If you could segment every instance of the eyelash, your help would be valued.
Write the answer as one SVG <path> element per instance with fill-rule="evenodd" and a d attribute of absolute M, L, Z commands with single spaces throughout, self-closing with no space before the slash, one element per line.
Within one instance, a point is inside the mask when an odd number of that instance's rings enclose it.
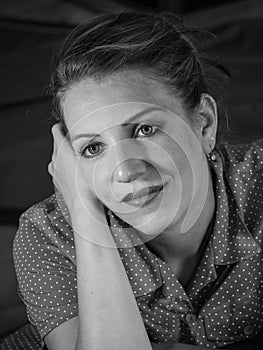
<path fill-rule="evenodd" d="M 93 159 L 98 158 L 101 154 L 103 152 L 99 152 L 98 154 L 90 156 L 85 155 L 85 150 L 86 152 L 87 148 L 95 145 L 101 145 L 103 144 L 99 142 L 95 142 L 84 146 L 78 151 L 77 152 L 79 156 L 84 157 L 88 159 Z M 148 125 L 150 124 L 140 124 L 138 129 L 137 130 L 136 134 L 137 132 L 138 134 L 138 130 L 139 132 L 141 128 L 145 126 L 153 128 L 153 130 L 152 134 L 148 135 L 140 136 L 138 137 L 143 138 L 145 137 L 150 138 L 154 136 L 158 130 L 158 126 L 154 124 Z M 137 129 L 137 126 L 136 127 Z"/>

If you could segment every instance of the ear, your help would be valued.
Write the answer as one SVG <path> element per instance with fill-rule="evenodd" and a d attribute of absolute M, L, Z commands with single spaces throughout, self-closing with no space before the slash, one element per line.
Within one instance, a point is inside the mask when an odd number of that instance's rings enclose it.
<path fill-rule="evenodd" d="M 199 105 L 197 111 L 198 115 L 198 119 L 201 120 L 200 126 L 199 130 L 203 149 L 206 154 L 210 153 L 214 147 L 216 142 L 216 135 L 218 123 L 217 109 L 217 105 L 213 97 L 206 93 L 202 93 Z"/>

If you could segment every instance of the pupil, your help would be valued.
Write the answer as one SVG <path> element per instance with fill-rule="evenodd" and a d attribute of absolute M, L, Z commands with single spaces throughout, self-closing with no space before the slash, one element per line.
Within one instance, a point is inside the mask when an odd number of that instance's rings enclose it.
<path fill-rule="evenodd" d="M 91 145 L 93 146 L 89 146 L 89 152 L 92 154 L 94 154 L 98 152 L 98 145 Z"/>
<path fill-rule="evenodd" d="M 144 134 L 148 134 L 151 133 L 151 127 L 147 125 L 143 126 L 143 129 L 142 130 Z"/>

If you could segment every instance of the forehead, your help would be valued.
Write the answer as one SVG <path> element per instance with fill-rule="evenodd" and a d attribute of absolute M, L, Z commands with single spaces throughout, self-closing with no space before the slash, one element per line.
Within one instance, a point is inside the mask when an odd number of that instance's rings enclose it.
<path fill-rule="evenodd" d="M 90 132 L 98 133 L 99 131 L 117 124 L 121 124 L 135 115 L 145 112 L 155 106 L 172 112 L 178 115 L 184 119 L 186 113 L 180 99 L 176 97 L 161 83 L 135 72 L 116 74 L 111 76 L 103 81 L 97 82 L 91 79 L 87 79 L 73 85 L 65 94 L 62 102 L 62 106 L 65 122 L 70 134 L 81 132 L 83 127 L 88 128 Z"/>

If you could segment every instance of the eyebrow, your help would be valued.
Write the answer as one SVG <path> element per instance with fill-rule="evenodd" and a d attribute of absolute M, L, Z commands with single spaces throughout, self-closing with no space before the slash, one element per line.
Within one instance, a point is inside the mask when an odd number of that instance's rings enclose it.
<path fill-rule="evenodd" d="M 150 107 L 145 110 L 138 113 L 137 113 L 131 117 L 124 123 L 122 125 L 126 126 L 130 124 L 133 121 L 139 118 L 144 115 L 156 110 L 161 110 L 161 108 L 155 107 Z M 82 133 L 76 135 L 71 138 L 71 141 L 74 141 L 80 138 L 85 138 L 92 137 L 94 138 L 100 136 L 100 134 L 88 133 Z"/>

